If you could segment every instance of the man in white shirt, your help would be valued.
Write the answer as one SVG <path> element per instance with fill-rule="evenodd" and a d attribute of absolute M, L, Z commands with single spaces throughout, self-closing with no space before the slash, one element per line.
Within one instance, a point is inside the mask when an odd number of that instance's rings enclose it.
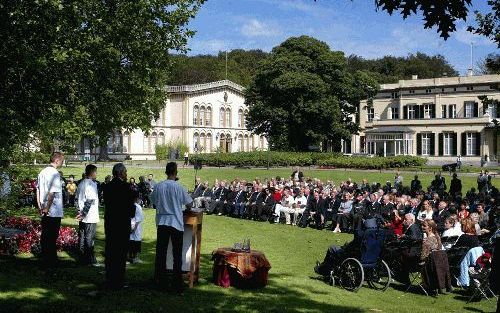
<path fill-rule="evenodd" d="M 62 189 L 60 175 L 57 169 L 62 166 L 64 159 L 64 155 L 59 152 L 54 152 L 51 156 L 49 166 L 45 168 L 39 173 L 37 181 L 37 203 L 42 217 L 41 224 L 42 228 L 41 237 L 41 258 L 45 267 L 52 267 L 56 265 L 57 261 L 57 249 L 56 244 L 59 233 L 60 226 L 63 213 L 63 206 Z"/>
<path fill-rule="evenodd" d="M 77 218 L 79 221 L 79 245 L 83 264 L 89 264 L 96 267 L 101 266 L 97 262 L 94 252 L 94 242 L 96 234 L 96 228 L 99 221 L 99 198 L 97 185 L 95 181 L 97 173 L 97 166 L 90 164 L 85 167 L 85 179 L 81 181 L 78 187 L 78 214 Z"/>
<path fill-rule="evenodd" d="M 167 251 L 170 238 L 172 243 L 174 281 L 173 282 L 173 291 L 181 295 L 183 291 L 182 274 L 182 253 L 184 224 L 183 217 L 184 205 L 189 211 L 193 200 L 184 187 L 177 182 L 177 163 L 171 162 L 166 165 L 166 171 L 167 179 L 157 184 L 151 195 L 151 202 L 156 211 L 157 237 L 155 267 L 155 280 L 161 289 L 165 287 Z"/>
<path fill-rule="evenodd" d="M 275 207 L 275 223 L 279 222 L 280 213 L 283 212 L 285 215 L 286 220 L 286 224 L 289 225 L 291 224 L 290 214 L 295 213 L 295 209 L 291 207 L 295 202 L 290 190 L 290 189 L 286 188 L 283 190 L 284 194 L 281 203 L 277 203 Z"/>

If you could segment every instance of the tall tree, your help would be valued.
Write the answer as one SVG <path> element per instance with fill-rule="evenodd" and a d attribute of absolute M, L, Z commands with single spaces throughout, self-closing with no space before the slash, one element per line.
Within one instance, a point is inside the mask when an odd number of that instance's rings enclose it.
<path fill-rule="evenodd" d="M 482 74 L 500 74 L 500 54 L 496 53 L 491 53 L 478 63 L 478 65 L 479 69 Z"/>
<path fill-rule="evenodd" d="M 290 38 L 272 50 L 268 58 L 261 62 L 253 81 L 246 91 L 246 103 L 249 107 L 247 127 L 256 133 L 268 136 L 272 148 L 300 151 L 308 150 L 309 146 L 318 145 L 326 140 L 333 140 L 337 150 L 340 148 L 340 138 L 349 138 L 351 133 L 357 131 L 357 126 L 350 117 L 356 110 L 360 100 L 374 95 L 377 90 L 377 83 L 371 75 L 360 71 L 352 74 L 347 71 L 346 62 L 343 52 L 331 51 L 327 44 L 307 36 Z"/>
<path fill-rule="evenodd" d="M 187 28 L 187 24 L 205 0 L 175 0 L 125 1 L 116 0 L 34 1 L 20 1 L 8 0 L 0 3 L 0 98 L 2 104 L 1 119 L 9 122 L 0 124 L 0 132 L 5 140 L 0 141 L 0 154 L 8 157 L 13 143 L 26 141 L 30 134 L 35 133 L 54 139 L 64 139 L 86 135 L 98 137 L 98 144 L 104 147 L 110 134 L 121 128 L 141 128 L 147 131 L 151 126 L 151 121 L 157 117 L 166 100 L 165 86 L 168 81 L 170 66 L 170 50 L 185 51 L 187 40 L 194 33 Z M 66 122 L 73 117 L 73 122 Z"/>

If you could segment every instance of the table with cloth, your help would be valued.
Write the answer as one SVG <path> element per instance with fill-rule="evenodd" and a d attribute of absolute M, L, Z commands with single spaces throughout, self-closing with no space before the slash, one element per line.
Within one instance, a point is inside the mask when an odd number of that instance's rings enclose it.
<path fill-rule="evenodd" d="M 267 286 L 268 272 L 271 266 L 264 253 L 255 250 L 247 251 L 234 250 L 231 248 L 218 248 L 212 252 L 213 268 L 213 275 L 214 283 L 225 288 L 232 286 L 242 288 L 255 288 Z"/>

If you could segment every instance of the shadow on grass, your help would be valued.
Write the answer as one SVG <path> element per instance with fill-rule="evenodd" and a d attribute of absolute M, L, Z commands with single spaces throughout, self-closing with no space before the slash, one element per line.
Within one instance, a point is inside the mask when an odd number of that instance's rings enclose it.
<path fill-rule="evenodd" d="M 269 286 L 261 289 L 240 290 L 233 288 L 226 289 L 214 285 L 211 278 L 212 270 L 211 254 L 202 254 L 200 262 L 200 283 L 193 289 L 187 290 L 183 297 L 171 295 L 157 291 L 153 288 L 152 279 L 154 264 L 154 250 L 155 242 L 143 242 L 144 259 L 145 264 L 128 266 L 126 276 L 130 287 L 121 291 L 113 292 L 102 291 L 101 287 L 104 281 L 104 268 L 96 268 L 79 266 L 76 261 L 68 257 L 62 259 L 58 269 L 50 273 L 41 270 L 36 258 L 23 256 L 17 257 L 0 257 L 0 307 L 2 312 L 164 312 L 303 312 L 364 312 L 360 309 L 315 301 L 309 298 L 309 293 L 321 292 L 318 290 L 304 290 L 300 286 L 288 285 L 281 280 L 294 274 L 269 274 Z M 89 292 L 99 290 L 96 296 L 90 296 Z"/>

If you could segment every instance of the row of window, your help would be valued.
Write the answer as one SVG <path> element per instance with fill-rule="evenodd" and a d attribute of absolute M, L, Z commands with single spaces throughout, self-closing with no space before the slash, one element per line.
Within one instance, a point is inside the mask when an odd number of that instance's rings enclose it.
<path fill-rule="evenodd" d="M 426 93 L 424 94 L 436 93 L 455 92 L 460 89 L 463 90 L 463 88 L 460 88 L 454 87 L 452 88 L 434 88 L 418 89 L 413 89 L 407 90 L 408 94 L 419 94 Z M 401 92 L 391 92 L 391 97 L 392 99 L 396 99 L 400 97 L 401 96 Z M 494 90 L 498 88 L 498 84 L 493 84 L 488 86 L 489 90 Z M 466 92 L 467 91 L 471 91 L 475 90 L 474 86 L 470 85 L 465 87 Z"/>
<path fill-rule="evenodd" d="M 441 111 L 440 118 L 474 118 L 480 116 L 479 109 L 479 105 L 477 102 L 469 101 L 464 102 L 463 111 L 457 112 L 457 104 L 447 104 L 441 105 Z M 403 106 L 403 119 L 423 119 L 436 118 L 436 105 L 432 103 L 418 105 L 416 104 L 410 104 Z M 400 119 L 400 110 L 399 106 L 389 107 L 388 118 L 393 119 Z M 489 113 L 492 118 L 496 118 L 498 115 L 498 108 L 495 103 L 490 105 L 486 111 Z M 368 122 L 374 121 L 375 113 L 374 107 L 367 107 L 367 118 Z"/>
<path fill-rule="evenodd" d="M 212 126 L 212 108 L 210 107 L 205 108 L 204 106 L 199 107 L 195 105 L 193 112 L 193 125 L 198 126 Z M 231 112 L 231 108 L 226 108 L 222 107 L 219 112 L 219 123 L 220 127 L 231 127 L 232 123 Z M 246 115 L 248 114 L 248 110 L 243 111 L 241 108 L 238 112 L 238 128 L 246 128 Z"/>
<path fill-rule="evenodd" d="M 237 138 L 237 151 L 246 152 L 251 151 L 256 148 L 261 149 L 265 149 L 265 141 L 264 136 L 260 136 L 256 141 L 254 136 L 245 134 L 244 136 L 240 134 Z M 204 133 L 199 134 L 195 133 L 193 136 L 193 151 L 198 152 L 212 152 L 212 135 L 209 133 L 205 135 Z M 233 140 L 230 134 L 222 134 L 220 137 L 220 146 L 221 152 L 232 152 L 231 146 Z"/>
<path fill-rule="evenodd" d="M 457 134 L 453 132 L 446 132 L 438 134 L 438 151 L 437 155 L 442 156 L 455 156 L 459 154 L 467 156 L 480 156 L 480 133 L 474 132 L 461 133 L 461 152 L 457 151 Z M 435 142 L 436 138 L 434 133 L 417 133 L 417 155 L 426 156 L 432 156 L 436 155 L 435 146 Z"/>

